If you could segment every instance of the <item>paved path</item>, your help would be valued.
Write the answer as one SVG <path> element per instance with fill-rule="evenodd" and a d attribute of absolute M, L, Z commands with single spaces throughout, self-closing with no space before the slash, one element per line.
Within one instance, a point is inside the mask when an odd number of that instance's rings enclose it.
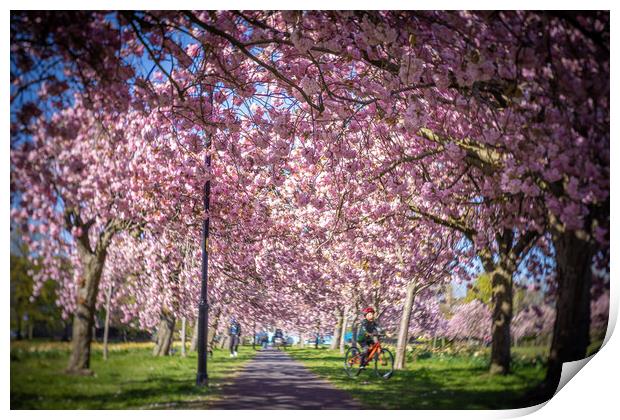
<path fill-rule="evenodd" d="M 362 407 L 343 391 L 336 389 L 326 381 L 320 378 L 284 352 L 276 350 L 269 349 L 259 351 L 254 359 L 248 363 L 230 385 L 225 386 L 222 390 L 222 399 L 214 403 L 208 408 L 213 409 L 359 409 Z"/>

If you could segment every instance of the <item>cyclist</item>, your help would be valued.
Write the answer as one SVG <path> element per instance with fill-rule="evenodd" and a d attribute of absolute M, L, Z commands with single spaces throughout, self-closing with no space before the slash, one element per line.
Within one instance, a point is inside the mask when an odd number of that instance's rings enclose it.
<path fill-rule="evenodd" d="M 375 311 L 372 307 L 368 307 L 363 310 L 364 318 L 360 325 L 357 336 L 357 341 L 361 346 L 363 350 L 361 356 L 362 356 L 360 368 L 364 368 L 368 363 L 367 357 L 371 346 L 378 341 L 378 335 L 381 331 L 375 319 Z"/>

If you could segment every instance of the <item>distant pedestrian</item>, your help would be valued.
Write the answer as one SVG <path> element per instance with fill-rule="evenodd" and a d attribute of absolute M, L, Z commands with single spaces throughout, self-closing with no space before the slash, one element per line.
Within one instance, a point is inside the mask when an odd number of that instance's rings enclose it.
<path fill-rule="evenodd" d="M 231 323 L 229 329 L 230 343 L 229 347 L 230 351 L 230 357 L 238 357 L 237 349 L 238 351 L 238 346 L 240 342 L 241 331 L 241 327 L 238 321 L 232 316 Z"/>
<path fill-rule="evenodd" d="M 280 346 L 284 345 L 284 334 L 282 330 L 280 329 L 276 329 L 272 340 L 275 347 L 279 349 Z"/>

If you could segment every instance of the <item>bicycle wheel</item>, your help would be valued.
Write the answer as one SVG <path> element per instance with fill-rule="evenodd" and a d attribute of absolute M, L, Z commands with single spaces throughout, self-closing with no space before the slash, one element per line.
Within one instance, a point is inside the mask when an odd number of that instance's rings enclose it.
<path fill-rule="evenodd" d="M 348 376 L 352 378 L 359 376 L 360 370 L 361 357 L 359 349 L 355 347 L 351 347 L 347 352 L 345 356 L 344 363 L 344 368 Z"/>
<path fill-rule="evenodd" d="M 385 349 L 381 349 L 381 352 L 374 356 L 375 364 L 375 374 L 380 378 L 385 379 L 389 379 L 393 375 L 394 363 L 394 358 L 392 354 L 389 350 Z"/>

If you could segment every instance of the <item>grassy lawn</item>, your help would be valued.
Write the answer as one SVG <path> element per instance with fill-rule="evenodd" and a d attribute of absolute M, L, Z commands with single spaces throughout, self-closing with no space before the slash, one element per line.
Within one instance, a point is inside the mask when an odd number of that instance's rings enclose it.
<path fill-rule="evenodd" d="M 239 346 L 239 358 L 230 358 L 227 351 L 216 349 L 213 358 L 208 359 L 209 388 L 203 389 L 194 386 L 196 376 L 197 354 L 189 351 L 187 357 L 182 358 L 178 352 L 173 356 L 156 358 L 151 355 L 153 343 L 111 344 L 108 362 L 102 360 L 101 345 L 95 344 L 91 358 L 91 366 L 96 376 L 86 377 L 67 376 L 63 373 L 69 357 L 69 343 L 44 343 L 20 342 L 11 344 L 11 409 L 81 409 L 180 408 L 184 409 L 203 408 L 206 402 L 215 400 L 222 385 L 232 378 L 240 368 L 255 355 L 251 347 Z M 177 343 L 174 347 L 179 351 L 181 345 Z"/>
<path fill-rule="evenodd" d="M 535 386 L 544 378 L 545 370 L 542 362 L 545 348 L 515 348 L 514 374 L 506 376 L 492 376 L 487 373 L 487 358 L 482 355 L 473 356 L 457 355 L 432 355 L 409 363 L 405 371 L 397 371 L 391 379 L 384 381 L 375 377 L 373 370 L 362 372 L 357 379 L 349 379 L 343 369 L 343 358 L 338 351 L 309 348 L 294 348 L 287 350 L 289 354 L 319 375 L 327 379 L 338 388 L 347 391 L 367 408 L 373 409 L 503 409 L 520 407 L 519 400 L 524 393 Z"/>

